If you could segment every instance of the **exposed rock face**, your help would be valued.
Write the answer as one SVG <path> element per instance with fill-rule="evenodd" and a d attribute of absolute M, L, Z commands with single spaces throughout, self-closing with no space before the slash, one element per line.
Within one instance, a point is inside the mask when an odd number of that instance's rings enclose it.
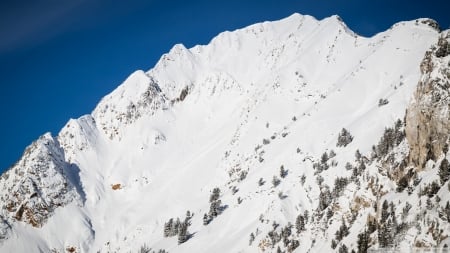
<path fill-rule="evenodd" d="M 67 174 L 72 167 L 64 161 L 64 153 L 57 140 L 53 138 L 50 134 L 45 134 L 32 144 L 26 149 L 22 158 L 8 171 L 4 173 L 0 179 L 0 198 L 5 207 L 0 214 L 0 239 L 6 238 L 10 222 L 19 221 L 28 223 L 35 227 L 40 227 L 52 214 L 57 207 L 63 206 L 72 201 L 78 196 L 71 180 L 71 176 Z"/>
<path fill-rule="evenodd" d="M 448 31 L 442 33 L 436 46 L 427 51 L 420 67 L 423 74 L 406 115 L 406 136 L 410 145 L 410 162 L 417 167 L 421 167 L 430 159 L 434 160 L 442 155 L 445 144 L 449 142 L 450 128 L 450 49 L 449 44 L 450 36 L 450 32 Z"/>

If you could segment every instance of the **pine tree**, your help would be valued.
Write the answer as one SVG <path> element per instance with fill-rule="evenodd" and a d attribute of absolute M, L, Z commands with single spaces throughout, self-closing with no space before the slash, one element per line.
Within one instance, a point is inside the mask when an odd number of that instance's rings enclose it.
<path fill-rule="evenodd" d="M 293 252 L 300 244 L 298 240 L 293 240 L 295 239 L 291 240 L 287 248 L 288 253 L 289 252 Z"/>
<path fill-rule="evenodd" d="M 276 252 L 279 253 L 283 253 L 278 245 L 277 250 Z"/>
<path fill-rule="evenodd" d="M 345 219 L 342 219 L 342 223 L 339 229 L 338 231 L 337 229 L 335 236 L 336 234 L 336 240 L 339 241 L 340 241 L 349 234 L 349 230 L 344 220 Z"/>
<path fill-rule="evenodd" d="M 181 223 L 179 218 L 178 217 L 176 221 L 172 223 L 170 234 L 169 236 L 174 236 L 178 234 L 179 232 L 179 228 L 180 230 Z"/>
<path fill-rule="evenodd" d="M 295 222 L 297 233 L 301 233 L 300 232 L 305 230 L 305 220 L 303 216 L 302 215 L 298 215 L 296 219 L 296 224 Z"/>
<path fill-rule="evenodd" d="M 250 234 L 249 245 L 253 245 L 252 244 L 255 239 L 255 236 L 253 232 Z"/>
<path fill-rule="evenodd" d="M 362 156 L 358 148 L 355 153 L 355 157 L 358 162 L 360 160 Z"/>
<path fill-rule="evenodd" d="M 327 211 L 327 216 L 326 214 L 327 220 L 330 220 L 332 218 L 333 214 L 332 208 L 328 208 Z"/>
<path fill-rule="evenodd" d="M 150 248 L 145 244 L 143 245 L 139 248 L 138 253 L 150 253 L 151 249 L 152 248 Z"/>
<path fill-rule="evenodd" d="M 216 200 L 212 202 L 211 201 L 209 215 L 212 217 L 217 217 L 220 212 L 220 210 L 221 200 L 220 199 Z"/>
<path fill-rule="evenodd" d="M 321 162 L 322 164 L 326 164 L 329 159 L 328 154 L 325 152 L 324 152 L 321 157 Z"/>
<path fill-rule="evenodd" d="M 447 221 L 450 222 L 450 204 L 448 200 L 444 209 L 444 211 Z"/>
<path fill-rule="evenodd" d="M 338 136 L 338 140 L 336 146 L 339 147 L 344 147 L 348 145 L 348 144 L 352 142 L 353 138 L 349 131 L 344 128 L 343 128 L 339 134 Z"/>
<path fill-rule="evenodd" d="M 378 238 L 380 246 L 380 247 L 384 248 L 391 247 L 393 244 L 393 229 L 394 231 L 393 224 L 391 218 L 388 218 L 388 219 L 385 223 L 380 225 L 380 227 L 378 231 Z"/>
<path fill-rule="evenodd" d="M 280 176 L 281 178 L 285 178 L 287 176 L 288 172 L 289 171 L 285 170 L 283 165 L 281 165 L 280 170 Z"/>
<path fill-rule="evenodd" d="M 211 217 L 209 215 L 205 213 L 203 217 L 203 225 L 206 225 L 204 226 L 208 225 L 211 220 Z"/>
<path fill-rule="evenodd" d="M 386 221 L 389 215 L 388 210 L 388 204 L 387 200 L 384 200 L 383 205 L 382 203 L 381 218 L 380 222 L 383 223 Z"/>
<path fill-rule="evenodd" d="M 260 186 L 264 185 L 265 182 L 264 182 L 263 178 L 260 178 L 258 182 L 259 187 Z"/>
<path fill-rule="evenodd" d="M 172 217 L 169 221 L 164 224 L 164 237 L 169 237 L 171 235 L 171 231 L 173 220 L 173 219 Z"/>
<path fill-rule="evenodd" d="M 337 155 L 336 154 L 334 150 L 330 150 L 329 155 L 329 159 L 333 158 Z"/>
<path fill-rule="evenodd" d="M 339 249 L 338 252 L 341 253 L 348 253 L 348 249 L 346 245 L 344 244 L 342 244 Z"/>
<path fill-rule="evenodd" d="M 444 185 L 447 180 L 448 182 L 448 180 L 450 176 L 450 166 L 448 160 L 445 158 L 444 158 L 441 163 L 439 167 L 439 172 L 438 172 L 440 177 L 441 185 Z"/>
<path fill-rule="evenodd" d="M 188 229 L 188 224 L 184 222 L 180 224 L 178 236 L 178 244 L 181 244 L 187 241 L 189 237 L 187 229 Z"/>
<path fill-rule="evenodd" d="M 281 182 L 280 179 L 278 179 L 275 175 L 272 180 L 272 183 L 274 187 L 277 187 L 280 183 Z"/>
<path fill-rule="evenodd" d="M 306 177 L 304 173 L 301 177 L 301 181 L 300 179 L 302 186 L 304 185 L 306 181 Z"/>
<path fill-rule="evenodd" d="M 332 238 L 331 244 L 331 248 L 334 249 L 337 247 L 337 242 L 333 239 Z"/>
<path fill-rule="evenodd" d="M 342 195 L 343 192 L 348 183 L 349 183 L 347 178 L 336 177 L 334 184 L 333 193 L 333 197 L 336 198 Z"/>
<path fill-rule="evenodd" d="M 366 253 L 368 249 L 369 235 L 368 231 L 366 230 L 362 233 L 358 234 L 357 245 L 357 247 L 358 253 Z"/>
<path fill-rule="evenodd" d="M 319 211 L 322 211 L 326 209 L 331 202 L 332 200 L 331 194 L 327 186 L 320 192 L 319 197 Z"/>
<path fill-rule="evenodd" d="M 218 188 L 214 188 L 212 194 L 210 195 L 210 199 L 209 201 L 210 203 L 215 201 L 219 199 L 220 195 L 220 189 Z"/>

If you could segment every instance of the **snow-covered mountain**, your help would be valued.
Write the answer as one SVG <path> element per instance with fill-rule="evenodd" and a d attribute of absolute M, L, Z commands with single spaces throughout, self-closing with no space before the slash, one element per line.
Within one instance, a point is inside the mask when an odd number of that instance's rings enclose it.
<path fill-rule="evenodd" d="M 231 32 L 221 33 L 208 44 L 189 48 L 176 44 L 150 71 L 135 71 L 116 90 L 103 98 L 91 114 L 70 120 L 57 136 L 46 133 L 27 148 L 22 158 L 0 178 L 0 252 L 151 252 L 222 252 L 364 252 L 391 246 L 407 253 L 413 247 L 425 248 L 450 246 L 450 196 L 448 150 L 450 131 L 450 31 L 440 31 L 436 22 L 426 19 L 397 23 L 388 30 L 369 38 L 361 37 L 350 30 L 337 15 L 319 21 L 310 16 L 295 14 L 282 20 L 256 24 Z"/>

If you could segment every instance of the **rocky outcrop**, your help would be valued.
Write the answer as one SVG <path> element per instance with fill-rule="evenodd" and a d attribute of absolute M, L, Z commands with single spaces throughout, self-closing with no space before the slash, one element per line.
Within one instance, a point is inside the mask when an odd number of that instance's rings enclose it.
<path fill-rule="evenodd" d="M 70 175 L 76 175 L 71 172 L 77 168 L 66 163 L 64 157 L 64 153 L 57 140 L 49 134 L 45 134 L 32 144 L 26 149 L 22 158 L 11 168 L 0 177 L 0 198 L 1 202 L 4 206 L 1 211 L 0 216 L 0 240 L 6 238 L 8 232 L 9 224 L 16 221 L 27 223 L 35 227 L 41 227 L 52 214 L 56 208 L 66 205 L 79 196 L 76 192 L 76 188 Z"/>
<path fill-rule="evenodd" d="M 437 44 L 427 51 L 423 60 L 420 66 L 422 76 L 410 105 L 407 111 L 406 118 L 406 136 L 410 146 L 410 163 L 417 167 L 423 167 L 426 162 L 430 159 L 434 160 L 441 156 L 446 145 L 448 145 L 450 133 L 450 50 L 449 42 L 450 40 L 450 30 L 442 32 Z"/>

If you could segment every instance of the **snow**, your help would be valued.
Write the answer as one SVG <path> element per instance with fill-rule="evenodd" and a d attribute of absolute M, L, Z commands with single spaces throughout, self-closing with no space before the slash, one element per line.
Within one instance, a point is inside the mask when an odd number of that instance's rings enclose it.
<path fill-rule="evenodd" d="M 417 25 L 412 21 L 399 23 L 387 31 L 366 39 L 352 32 L 337 15 L 319 21 L 309 16 L 295 14 L 282 20 L 257 24 L 231 32 L 221 33 L 208 44 L 187 49 L 181 44 L 176 45 L 149 71 L 135 71 L 114 91 L 103 98 L 91 114 L 69 121 L 57 136 L 65 155 L 65 160 L 79 170 L 74 180 L 83 203 L 59 207 L 41 228 L 34 228 L 22 222 L 13 223 L 12 236 L 1 245 L 1 251 L 14 252 L 48 251 L 55 248 L 63 252 L 67 247 L 74 246 L 78 252 L 122 252 L 135 251 L 144 243 L 155 249 L 165 249 L 171 252 L 260 252 L 258 244 L 272 228 L 272 221 L 286 225 L 307 209 L 311 214 L 317 206 L 320 191 L 311 165 L 326 151 L 335 150 L 338 166 L 324 172 L 324 183 L 332 187 L 336 176 L 350 176 L 351 172 L 344 169 L 345 162 L 352 162 L 358 148 L 365 156 L 378 141 L 385 128 L 404 116 L 405 110 L 420 78 L 419 64 L 426 50 L 437 40 L 438 32 L 426 25 Z M 307 224 L 310 233 L 303 235 L 301 245 L 295 252 L 330 252 L 329 242 L 342 221 L 334 217 L 329 232 L 323 234 L 311 223 Z M 189 230 L 193 237 L 179 246 L 175 237 L 163 238 L 163 226 L 171 217 L 183 219 L 187 210 L 195 213 Z M 228 207 L 206 227 L 202 223 L 203 214 L 209 211 L 209 195 L 214 187 L 220 187 L 222 203 Z M 343 127 L 348 129 L 355 139 L 346 147 L 336 147 L 337 136 Z M 351 183 L 340 201 L 343 213 L 358 189 Z M 355 247 L 356 236 L 365 225 L 358 219 L 354 231 L 344 242 Z M 271 182 L 274 175 L 278 177 L 281 164 L 288 170 L 288 174 L 275 189 Z M 249 235 L 259 230 L 252 247 L 248 244 Z M 188 94 L 184 100 L 176 100 L 187 86 Z M 389 103 L 379 108 L 379 98 L 388 99 Z M 368 190 L 357 194 L 375 199 Z M 242 170 L 249 174 L 242 181 L 238 179 Z M 261 223 L 258 219 L 261 215 L 271 223 Z M 302 175 L 308 178 L 303 186 L 299 180 Z M 233 185 L 240 190 L 234 195 L 230 189 Z M 266 183 L 262 186 L 257 185 L 261 177 Z M 288 197 L 278 198 L 279 191 Z M 263 139 L 271 140 L 264 146 Z M 236 203 L 239 196 L 243 203 Z M 120 183 L 119 189 L 112 188 Z"/>

